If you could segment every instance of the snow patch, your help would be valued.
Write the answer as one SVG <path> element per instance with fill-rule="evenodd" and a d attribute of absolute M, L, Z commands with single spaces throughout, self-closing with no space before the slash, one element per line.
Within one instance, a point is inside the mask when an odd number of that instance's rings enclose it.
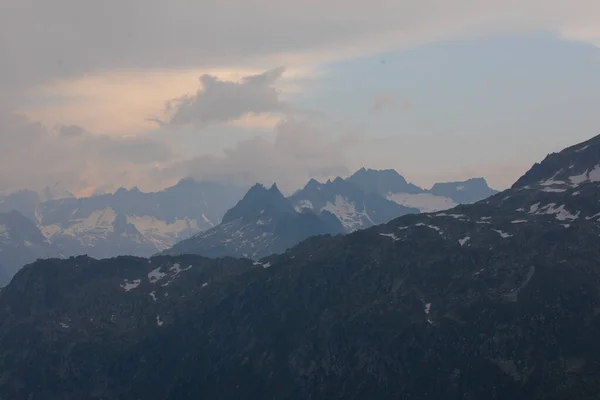
<path fill-rule="evenodd" d="M 93 246 L 98 239 L 104 239 L 110 234 L 114 232 L 114 223 L 117 217 L 116 213 L 110 206 L 103 209 L 94 211 L 84 218 L 78 218 L 71 220 L 70 224 L 65 230 L 59 224 L 54 224 L 38 227 L 45 237 L 49 239 L 57 235 L 62 235 L 74 237 L 82 244 L 86 246 Z"/>
<path fill-rule="evenodd" d="M 311 209 L 311 211 L 314 207 L 311 201 L 307 200 L 299 200 L 295 205 L 294 207 L 297 212 L 301 212 L 304 209 Z"/>
<path fill-rule="evenodd" d="M 468 236 L 467 236 L 463 238 L 458 240 L 459 244 L 462 246 L 464 246 L 471 238 Z"/>
<path fill-rule="evenodd" d="M 566 210 L 564 205 L 558 206 L 560 207 L 555 207 L 555 203 L 550 203 L 539 210 L 536 214 L 539 215 L 545 214 L 550 215 L 555 215 L 555 218 L 560 221 L 570 220 L 573 221 L 579 217 L 579 211 L 577 214 L 573 214 Z"/>
<path fill-rule="evenodd" d="M 418 223 L 414 225 L 417 226 L 423 226 L 432 229 L 436 231 L 441 235 L 442 235 L 442 232 L 440 228 L 436 226 L 432 225 L 430 225 L 422 223 Z"/>
<path fill-rule="evenodd" d="M 434 215 L 437 217 L 451 217 L 457 219 L 465 218 L 465 215 L 461 214 L 453 214 L 439 213 Z"/>
<path fill-rule="evenodd" d="M 159 327 L 163 325 L 163 321 L 161 320 L 159 315 L 157 315 L 156 318 L 156 323 L 158 327 L 159 325 Z"/>
<path fill-rule="evenodd" d="M 502 238 L 508 238 L 514 236 L 511 234 L 507 233 L 500 230 L 492 229 L 494 231 L 499 234 Z"/>
<path fill-rule="evenodd" d="M 600 182 L 600 165 L 596 165 L 593 170 L 589 173 L 588 177 L 591 182 Z"/>
<path fill-rule="evenodd" d="M 157 298 L 155 294 L 155 291 L 153 291 L 149 293 L 150 296 L 155 303 L 157 300 Z"/>
<path fill-rule="evenodd" d="M 586 220 L 589 220 L 594 219 L 600 217 L 600 212 L 592 216 L 588 217 L 586 217 Z"/>
<path fill-rule="evenodd" d="M 159 281 L 164 278 L 167 274 L 160 271 L 160 267 L 157 268 L 153 270 L 147 275 L 149 280 L 151 283 L 155 283 Z"/>
<path fill-rule="evenodd" d="M 168 286 L 177 278 L 180 273 L 188 270 L 192 268 L 192 264 L 187 267 L 182 269 L 179 263 L 175 263 L 172 267 L 169 268 L 169 272 L 172 272 L 173 274 L 170 278 L 166 283 L 161 286 L 165 287 Z"/>
<path fill-rule="evenodd" d="M 427 303 L 426 305 L 425 303 L 424 311 L 426 315 L 429 315 L 430 313 L 431 307 L 431 303 Z"/>
<path fill-rule="evenodd" d="M 62 322 L 58 324 L 61 326 L 61 327 L 66 329 L 69 328 L 69 325 L 65 323 Z"/>
<path fill-rule="evenodd" d="M 529 213 L 532 214 L 537 212 L 539 208 L 540 204 L 539 202 L 535 204 L 531 206 L 530 205 Z"/>
<path fill-rule="evenodd" d="M 346 231 L 350 232 L 362 228 L 366 219 L 368 221 L 373 225 L 375 224 L 367 213 L 363 204 L 363 212 L 358 212 L 354 204 L 350 203 L 347 199 L 340 195 L 336 195 L 335 199 L 335 203 L 328 202 L 321 210 L 328 211 L 335 215 L 342 224 Z"/>
<path fill-rule="evenodd" d="M 543 186 L 566 185 L 566 182 L 561 181 L 557 181 L 555 180 L 556 176 L 562 172 L 562 169 L 561 169 L 555 173 L 552 177 L 544 181 L 540 182 L 540 185 Z"/>
<path fill-rule="evenodd" d="M 391 233 L 380 233 L 379 235 L 381 236 L 388 237 L 394 240 L 394 241 L 398 241 L 400 240 L 395 234 Z"/>
<path fill-rule="evenodd" d="M 513 224 L 517 224 L 529 222 L 526 220 L 514 220 L 510 222 Z"/>
<path fill-rule="evenodd" d="M 558 181 L 554 180 L 551 178 L 540 183 L 541 186 L 548 186 L 563 185 L 567 185 L 567 183 L 563 181 Z"/>
<path fill-rule="evenodd" d="M 137 230 L 148 240 L 152 242 L 159 250 L 163 250 L 169 248 L 180 240 L 188 237 L 202 229 L 198 221 L 187 217 L 182 219 L 178 218 L 171 222 L 165 221 L 152 216 L 137 216 L 127 216 L 127 223 L 134 225 Z M 212 226 L 214 225 L 206 218 L 205 222 Z"/>
<path fill-rule="evenodd" d="M 540 189 L 544 192 L 557 192 L 555 193 L 565 192 L 566 190 L 567 189 L 556 188 L 546 187 L 542 189 Z"/>
<path fill-rule="evenodd" d="M 584 182 L 588 180 L 588 170 L 585 171 L 585 172 L 579 175 L 577 175 L 569 177 L 569 179 L 574 186 L 577 186 Z"/>
<path fill-rule="evenodd" d="M 127 292 L 128 292 L 136 288 L 140 285 L 141 281 L 141 279 L 136 279 L 132 281 L 125 279 L 123 284 L 119 285 Z"/>

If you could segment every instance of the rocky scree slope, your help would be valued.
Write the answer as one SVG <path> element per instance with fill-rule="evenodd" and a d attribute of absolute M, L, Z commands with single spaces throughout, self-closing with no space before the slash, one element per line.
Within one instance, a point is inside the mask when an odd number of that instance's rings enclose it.
<path fill-rule="evenodd" d="M 544 191 L 546 174 L 532 175 L 525 182 L 482 202 L 435 213 L 404 216 L 385 224 L 343 236 L 311 237 L 283 254 L 256 261 L 233 259 L 210 260 L 195 256 L 163 256 L 146 259 L 127 257 L 97 261 L 86 257 L 39 261 L 22 269 L 0 295 L 0 398 L 97 399 L 138 398 L 175 399 L 217 398 L 232 399 L 275 398 L 301 399 L 396 398 L 435 399 L 502 399 L 521 400 L 596 399 L 600 389 L 600 345 L 596 337 L 600 327 L 600 186 L 592 177 L 574 184 L 566 174 L 561 182 L 572 183 L 562 191 Z M 579 157 L 569 158 L 576 173 L 600 164 L 600 157 L 593 159 L 585 151 L 596 152 L 600 141 L 597 137 Z M 552 173 L 568 166 L 542 164 L 534 169 L 546 168 Z"/>

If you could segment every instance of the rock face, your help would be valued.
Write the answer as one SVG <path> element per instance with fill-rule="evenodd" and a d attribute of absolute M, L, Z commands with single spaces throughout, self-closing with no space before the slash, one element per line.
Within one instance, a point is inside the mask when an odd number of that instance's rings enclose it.
<path fill-rule="evenodd" d="M 223 215 L 244 194 L 244 188 L 216 182 L 198 182 L 191 179 L 183 179 L 176 185 L 159 192 L 145 193 L 135 188 L 131 190 L 121 189 L 114 193 L 84 198 L 76 198 L 56 185 L 51 188 L 47 187 L 42 194 L 27 189 L 0 195 L 0 214 L 11 215 L 15 211 L 22 217 L 18 219 L 20 225 L 12 223 L 12 232 L 23 230 L 37 234 L 36 240 L 27 240 L 27 244 L 15 245 L 13 238 L 6 238 L 4 254 L 0 254 L 0 286 L 5 285 L 19 268 L 39 257 L 57 256 L 66 257 L 85 254 L 97 258 L 113 257 L 119 255 L 149 256 L 170 247 L 177 242 L 216 225 L 220 222 Z"/>
<path fill-rule="evenodd" d="M 149 256 L 197 233 L 219 224 L 225 212 L 234 205 L 243 195 L 246 188 L 215 182 L 200 182 L 185 178 L 176 185 L 158 192 L 148 193 L 142 192 L 135 188 L 128 190 L 121 188 L 114 193 L 83 198 L 76 198 L 68 193 L 59 195 L 47 188 L 42 195 L 32 191 L 23 190 L 6 195 L 0 196 L 0 212 L 18 211 L 35 223 L 44 236 L 66 255 L 88 254 L 95 257 L 110 257 L 126 254 L 144 256 Z"/>
<path fill-rule="evenodd" d="M 239 203 L 226 213 L 221 224 L 181 242 L 162 253 L 171 255 L 184 254 L 197 254 L 209 257 L 220 257 L 231 256 L 258 259 L 271 254 L 281 253 L 308 237 L 321 234 L 335 234 L 344 232 L 342 225 L 334 216 L 326 211 L 317 214 L 310 212 L 300 212 L 296 211 L 289 200 L 285 198 L 275 185 L 268 189 L 258 184 L 253 186 Z"/>
<path fill-rule="evenodd" d="M 490 188 L 484 178 L 472 178 L 465 181 L 440 183 L 435 183 L 429 191 L 429 192 L 436 196 L 452 198 L 450 199 L 459 204 L 471 204 L 491 196 L 499 192 Z"/>
<path fill-rule="evenodd" d="M 593 400 L 600 392 L 600 313 L 600 186 L 589 174 L 600 163 L 598 137 L 575 157 L 562 152 L 547 159 L 567 158 L 571 165 L 541 163 L 530 170 L 514 187 L 483 201 L 439 213 L 407 215 L 387 223 L 346 235 L 312 237 L 280 255 L 254 261 L 230 258 L 211 260 L 195 256 L 161 256 L 148 259 L 125 257 L 98 261 L 85 257 L 39 261 L 22 269 L 0 295 L 0 398 L 13 399 L 189 399 L 208 398 L 231 399 L 279 398 L 294 399 L 440 399 Z M 574 181 L 559 175 L 562 191 L 546 191 L 547 178 L 572 165 L 576 175 L 588 170 L 588 179 Z M 249 208 L 231 215 L 232 221 L 243 220 Z M 290 210 L 279 200 L 273 201 L 273 210 Z"/>
<path fill-rule="evenodd" d="M 64 247 L 73 246 L 74 250 L 66 252 L 70 254 L 87 254 L 97 257 L 108 257 L 125 254 L 149 256 L 201 231 L 217 225 L 226 211 L 243 195 L 243 189 L 225 184 L 210 182 L 198 182 L 191 179 L 184 179 L 174 186 L 156 193 L 144 193 L 135 188 L 131 190 L 121 189 L 112 194 L 77 199 L 75 198 L 46 202 L 38 207 L 38 224 L 42 232 L 50 241 L 59 243 Z"/>
<path fill-rule="evenodd" d="M 356 185 L 368 193 L 384 194 L 393 193 L 419 194 L 425 191 L 423 189 L 413 184 L 407 182 L 405 178 L 392 169 L 382 170 L 376 170 L 362 168 L 346 179 L 347 181 Z"/>
<path fill-rule="evenodd" d="M 489 187 L 484 178 L 472 178 L 465 181 L 436 183 L 429 190 L 423 189 L 413 184 L 407 182 L 405 178 L 400 175 L 394 170 L 375 170 L 363 168 L 345 180 L 356 185 L 366 192 L 380 195 L 405 207 L 416 208 L 421 212 L 433 212 L 449 209 L 459 204 L 470 204 L 484 199 L 497 193 L 497 191 Z"/>
<path fill-rule="evenodd" d="M 339 178 L 323 184 L 312 180 L 301 190 L 292 195 L 290 199 L 297 211 L 308 210 L 319 213 L 326 211 L 334 215 L 342 224 L 346 233 L 387 222 L 397 217 L 411 213 L 418 213 L 419 209 L 402 206 L 379 195 L 379 194 L 366 191 L 347 180 Z"/>

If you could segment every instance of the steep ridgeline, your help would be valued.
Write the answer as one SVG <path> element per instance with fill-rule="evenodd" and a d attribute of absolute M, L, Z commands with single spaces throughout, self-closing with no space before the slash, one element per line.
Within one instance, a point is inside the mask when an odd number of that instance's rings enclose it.
<path fill-rule="evenodd" d="M 41 232 L 52 242 L 62 248 L 63 253 L 67 255 L 86 254 L 95 257 L 112 257 L 118 255 L 131 255 L 148 256 L 170 247 L 175 243 L 191 236 L 199 231 L 218 225 L 223 215 L 243 194 L 243 189 L 230 185 L 211 182 L 198 182 L 191 179 L 184 179 L 174 186 L 159 192 L 145 193 L 135 188 L 130 190 L 120 189 L 114 193 L 86 198 L 70 198 L 42 203 L 36 210 L 36 218 Z"/>
<path fill-rule="evenodd" d="M 477 202 L 498 192 L 488 187 L 484 178 L 472 178 L 466 181 L 437 183 L 430 189 L 426 190 L 408 182 L 394 170 L 375 170 L 362 168 L 354 174 L 346 179 L 349 182 L 353 183 L 368 193 L 378 194 L 403 206 L 416 208 L 423 212 L 433 212 L 449 209 L 459 204 L 468 204 Z"/>
<path fill-rule="evenodd" d="M 33 262 L 39 258 L 56 257 L 60 255 L 50 244 L 31 221 L 17 211 L 13 211 L 8 213 L 0 213 L 0 286 L 6 285 L 15 273 L 24 265 Z"/>
<path fill-rule="evenodd" d="M 418 213 L 419 209 L 404 207 L 375 193 L 365 191 L 354 184 L 339 177 L 334 180 L 320 183 L 313 179 L 302 189 L 293 194 L 289 199 L 297 211 L 308 210 L 319 213 L 326 211 L 336 216 L 343 226 L 346 233 L 387 222 L 397 217 L 410 213 Z"/>
<path fill-rule="evenodd" d="M 281 253 L 310 236 L 324 234 L 335 234 L 344 232 L 343 228 L 334 215 L 326 211 L 315 213 L 308 211 L 299 212 L 295 210 L 290 201 L 284 197 L 275 184 L 270 189 L 258 184 L 251 188 L 239 203 L 226 213 L 219 225 L 181 242 L 162 253 L 171 255 L 184 254 L 197 254 L 208 257 L 219 257 L 230 256 L 257 259 L 272 254 Z"/>
<path fill-rule="evenodd" d="M 437 213 L 406 215 L 388 223 L 347 235 L 312 237 L 284 253 L 257 261 L 230 259 L 209 260 L 196 256 L 156 257 L 149 260 L 127 257 L 97 261 L 86 257 L 39 261 L 22 269 L 0 295 L 0 398 L 60 400 L 89 399 L 310 399 L 533 400 L 595 400 L 600 392 L 600 201 L 600 184 L 592 173 L 600 164 L 600 136 L 584 146 L 568 149 L 535 166 L 512 188 L 484 201 Z"/>
<path fill-rule="evenodd" d="M 42 201 L 40 195 L 34 191 L 28 190 L 19 190 L 14 192 L 0 195 L 0 213 L 9 213 L 13 211 L 16 211 L 32 221 L 36 221 L 36 209 Z"/>
<path fill-rule="evenodd" d="M 47 201 L 70 198 L 75 198 L 73 194 L 61 187 L 58 182 L 52 186 L 47 186 L 39 192 L 25 189 L 0 193 L 0 213 L 8 213 L 12 211 L 17 211 L 24 216 L 28 218 L 32 221 L 36 221 L 36 211 L 39 205 Z"/>

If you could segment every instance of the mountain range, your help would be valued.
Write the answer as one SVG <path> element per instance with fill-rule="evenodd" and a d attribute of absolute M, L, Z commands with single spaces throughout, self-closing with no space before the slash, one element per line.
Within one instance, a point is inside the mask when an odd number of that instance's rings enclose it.
<path fill-rule="evenodd" d="M 246 256 L 255 258 L 283 251 L 301 240 L 314 234 L 329 233 L 346 233 L 388 221 L 403 214 L 431 209 L 431 204 L 409 207 L 394 202 L 405 190 L 410 192 L 406 196 L 428 196 L 426 200 L 445 207 L 456 203 L 449 197 L 439 196 L 407 183 L 395 170 L 378 171 L 362 169 L 345 180 L 340 178 L 322 184 L 312 180 L 288 199 L 293 206 L 287 205 L 288 211 L 272 216 L 272 223 L 251 228 L 251 219 L 259 224 L 265 222 L 255 214 L 245 216 L 244 222 L 223 219 L 230 210 L 246 192 L 246 188 L 218 182 L 201 182 L 185 178 L 177 184 L 159 192 L 145 193 L 135 188 L 129 190 L 122 188 L 113 193 L 83 198 L 77 198 L 56 185 L 39 193 L 23 190 L 0 196 L 0 213 L 18 212 L 31 221 L 48 242 L 49 254 L 65 257 L 85 254 L 95 258 L 103 258 L 121 255 L 149 256 L 162 251 L 173 254 L 183 251 L 210 256 Z M 36 253 L 27 249 L 19 259 L 22 265 L 14 265 L 8 261 L 3 262 L 4 273 L 0 273 L 0 285 L 4 284 L 19 267 L 38 258 Z M 456 187 L 464 186 L 468 194 L 486 196 L 488 192 L 473 192 L 468 182 L 449 184 Z M 292 208 L 311 210 L 303 216 L 295 215 Z M 368 184 L 373 180 L 380 182 L 376 190 Z M 418 198 L 411 197 L 412 203 L 419 203 Z M 290 234 L 288 227 L 299 232 Z M 240 204 L 234 213 L 244 209 Z M 341 231 L 335 217 L 343 225 Z"/>
<path fill-rule="evenodd" d="M 511 188 L 479 202 L 437 212 L 405 215 L 389 222 L 343 235 L 312 236 L 283 253 L 258 260 L 193 256 L 121 257 L 99 261 L 85 256 L 37 261 L 21 269 L 0 296 L 0 398 L 79 399 L 83 398 L 226 399 L 284 398 L 289 399 L 392 399 L 593 400 L 600 394 L 600 346 L 596 337 L 600 327 L 600 168 L 600 136 L 547 157 L 528 171 Z M 227 221 L 243 220 L 246 206 L 223 218 Z M 292 212 L 279 195 L 271 207 Z M 261 197 L 274 188 L 255 187 L 252 196 Z"/>
<path fill-rule="evenodd" d="M 449 197 L 434 194 L 409 183 L 394 170 L 374 171 L 363 168 L 346 179 L 338 178 L 322 183 L 312 179 L 305 186 L 286 199 L 274 184 L 269 190 L 261 185 L 254 186 L 236 206 L 227 212 L 221 224 L 182 241 L 159 254 L 166 255 L 195 254 L 210 257 L 243 257 L 256 259 L 272 254 L 278 254 L 307 238 L 319 234 L 332 234 L 349 233 L 387 222 L 402 215 L 421 212 L 420 208 L 404 206 L 392 200 L 402 195 L 418 204 L 418 199 L 410 196 L 426 196 L 428 200 L 427 209 L 433 204 L 444 205 L 455 204 Z M 478 196 L 488 196 L 496 192 L 487 186 L 484 179 L 444 184 L 437 190 L 441 193 L 451 195 L 460 194 L 465 202 Z"/>

